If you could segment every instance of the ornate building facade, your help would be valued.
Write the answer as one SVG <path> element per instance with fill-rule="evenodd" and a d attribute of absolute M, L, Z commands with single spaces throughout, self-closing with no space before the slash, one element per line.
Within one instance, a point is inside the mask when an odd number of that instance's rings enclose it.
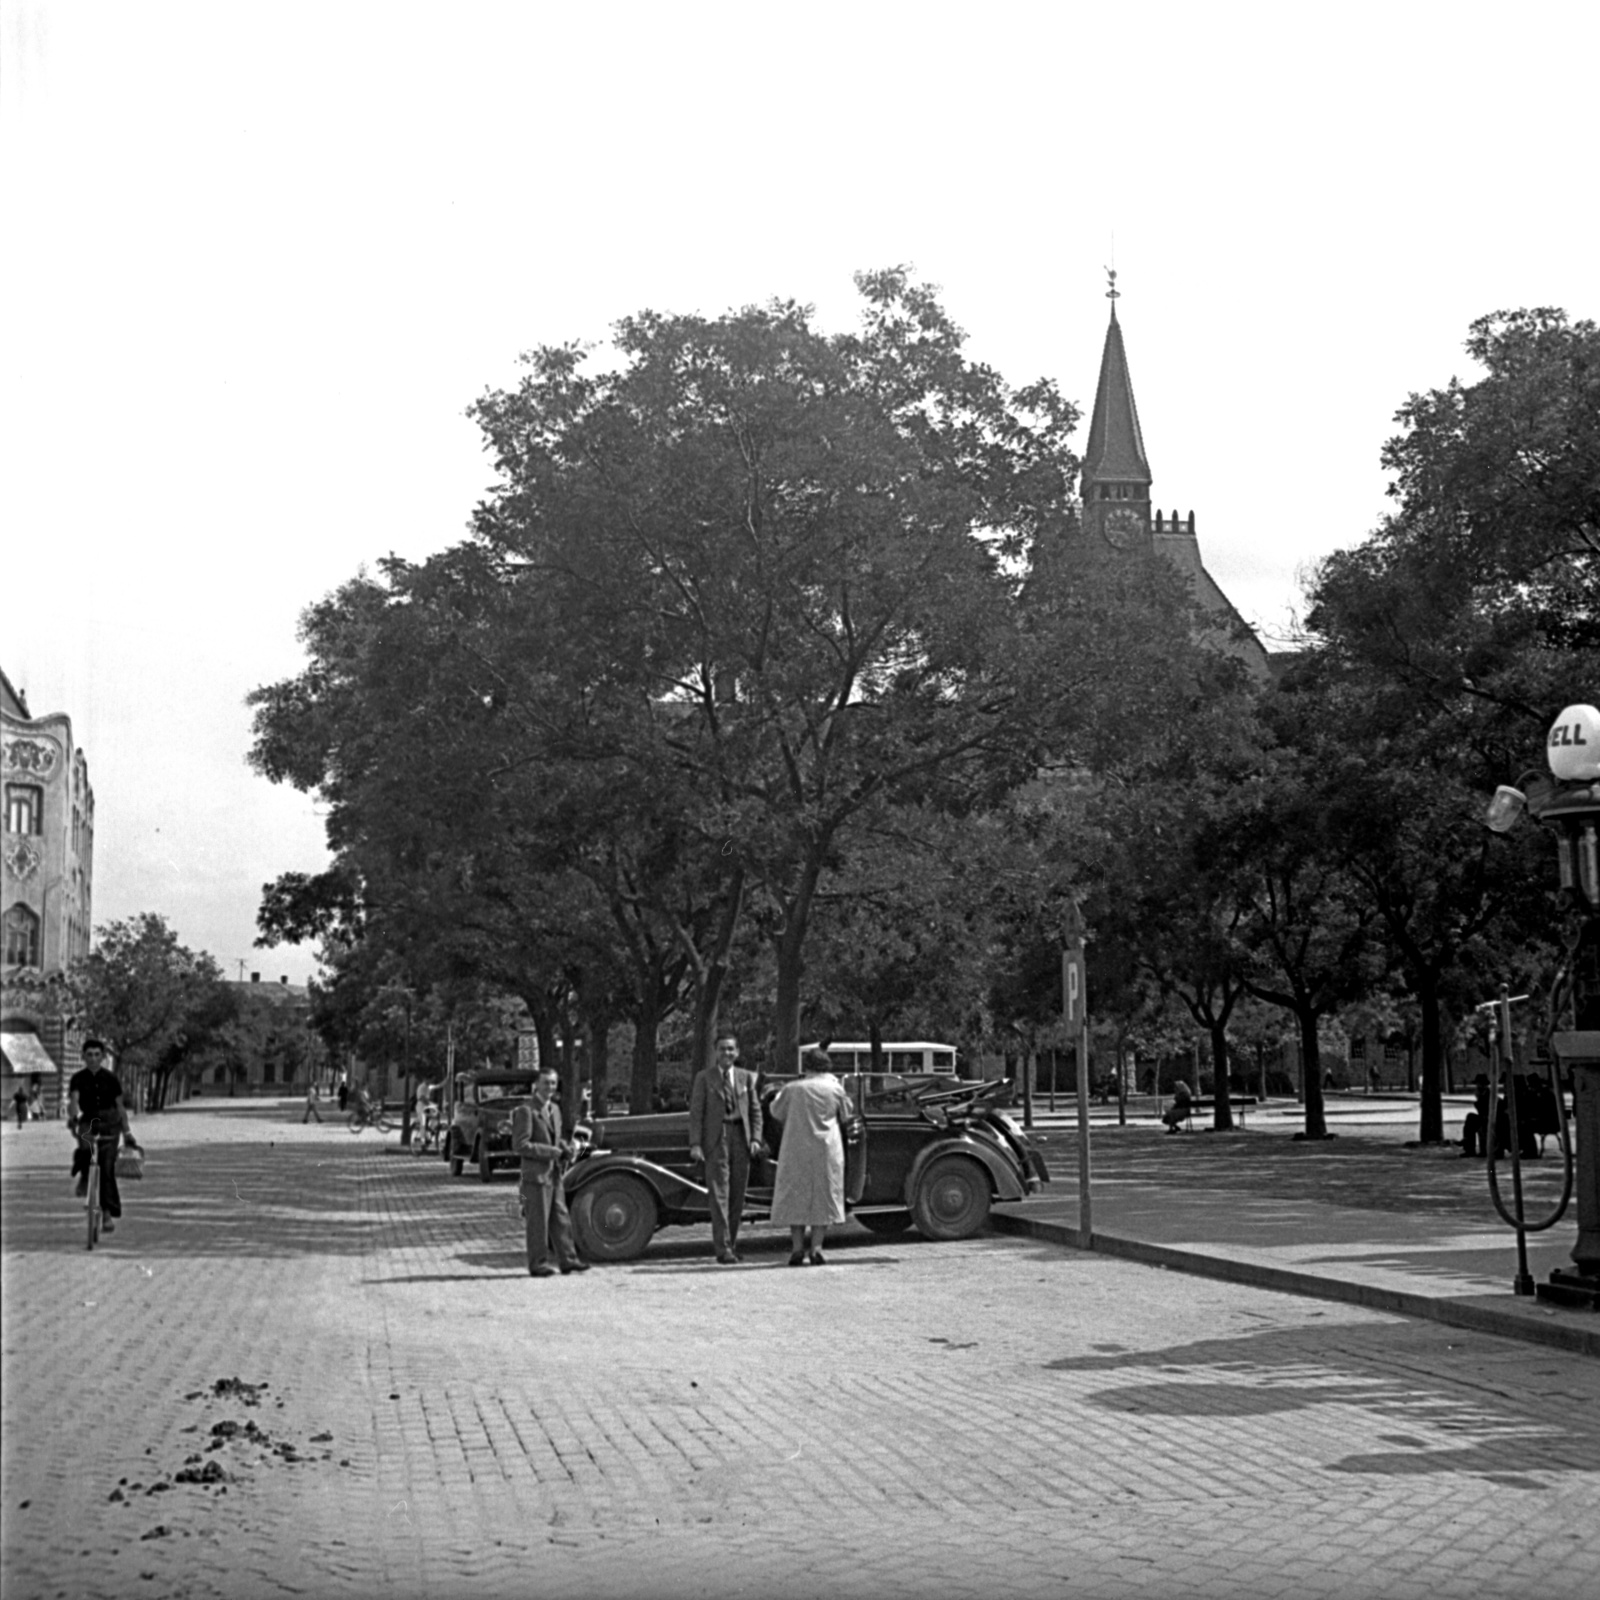
<path fill-rule="evenodd" d="M 34 718 L 23 695 L 0 671 L 0 798 L 4 798 L 0 837 L 0 971 L 5 979 L 6 997 L 0 1021 L 5 1070 L 0 1089 L 8 1099 L 16 1078 L 42 1077 L 41 1087 L 53 1105 L 59 1093 L 60 1069 L 77 1065 L 68 1019 L 27 994 L 89 952 L 92 932 L 94 801 L 85 753 L 75 745 L 69 716 L 59 713 Z"/>
<path fill-rule="evenodd" d="M 1109 293 L 1112 305 L 1080 479 L 1082 518 L 1079 532 L 1084 560 L 1118 560 L 1159 553 L 1187 576 L 1200 609 L 1214 624 L 1212 642 L 1241 660 L 1256 681 L 1265 682 L 1270 675 L 1267 651 L 1203 565 L 1199 549 L 1194 512 L 1165 514 L 1152 508 L 1153 479 L 1146 453 L 1116 306 L 1115 272 Z"/>

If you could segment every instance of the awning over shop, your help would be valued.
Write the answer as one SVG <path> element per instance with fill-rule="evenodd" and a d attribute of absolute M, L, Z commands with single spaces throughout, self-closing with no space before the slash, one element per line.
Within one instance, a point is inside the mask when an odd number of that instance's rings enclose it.
<path fill-rule="evenodd" d="M 33 1074 L 53 1077 L 57 1070 L 56 1064 L 36 1034 L 8 1031 L 0 1032 L 0 1051 L 3 1055 L 5 1073 L 27 1077 Z"/>

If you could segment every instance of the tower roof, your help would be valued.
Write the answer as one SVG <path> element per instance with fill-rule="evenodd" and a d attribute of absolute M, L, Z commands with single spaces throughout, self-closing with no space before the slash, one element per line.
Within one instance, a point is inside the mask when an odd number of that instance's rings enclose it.
<path fill-rule="evenodd" d="M 1150 485 L 1152 478 L 1144 448 L 1121 331 L 1113 305 L 1104 345 L 1093 413 L 1082 468 L 1083 482 L 1113 480 L 1132 481 Z"/>

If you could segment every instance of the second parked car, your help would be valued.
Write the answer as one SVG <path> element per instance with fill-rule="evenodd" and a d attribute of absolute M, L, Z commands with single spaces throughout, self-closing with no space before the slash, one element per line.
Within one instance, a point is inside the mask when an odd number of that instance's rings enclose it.
<path fill-rule="evenodd" d="M 536 1074 L 529 1071 L 487 1070 L 459 1075 L 456 1080 L 456 1101 L 443 1151 L 453 1176 L 460 1176 L 467 1161 L 475 1165 L 480 1179 L 487 1182 L 496 1167 L 517 1165 L 519 1160 L 511 1147 L 511 1115 L 517 1103 L 531 1098 Z"/>

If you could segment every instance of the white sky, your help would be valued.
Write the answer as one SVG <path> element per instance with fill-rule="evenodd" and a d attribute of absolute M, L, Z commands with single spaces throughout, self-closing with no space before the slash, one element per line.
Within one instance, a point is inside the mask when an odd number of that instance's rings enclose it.
<path fill-rule="evenodd" d="M 388 550 L 416 559 L 456 541 L 490 473 L 463 408 L 537 343 L 603 336 L 615 318 L 643 308 L 715 312 L 778 295 L 813 303 L 829 329 L 854 322 L 853 270 L 907 262 L 937 285 L 975 353 L 1016 383 L 1049 374 L 1087 411 L 1097 371 L 1113 237 L 1127 347 L 1160 509 L 1195 510 L 1203 557 L 1230 597 L 1271 639 L 1298 605 L 1301 569 L 1370 530 L 1384 506 L 1378 451 L 1407 392 L 1472 375 L 1460 346 L 1472 318 L 1503 307 L 1549 303 L 1590 318 L 1600 312 L 1600 238 L 1593 117 L 1600 6 L 1582 4 L 1003 4 L 399 3 L 11 3 L 0 20 L 0 577 L 5 595 L 0 661 L 38 715 L 65 710 L 88 757 L 97 799 L 96 923 L 154 909 L 226 965 L 305 977 L 312 950 L 251 951 L 260 885 L 283 870 L 322 866 L 321 825 L 309 801 L 249 773 L 247 691 L 297 671 L 296 617 L 304 606 Z"/>

